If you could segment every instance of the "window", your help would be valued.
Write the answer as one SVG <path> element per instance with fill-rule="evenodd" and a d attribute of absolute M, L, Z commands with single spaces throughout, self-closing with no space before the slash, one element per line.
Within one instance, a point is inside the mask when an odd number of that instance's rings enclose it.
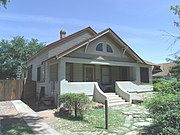
<path fill-rule="evenodd" d="M 99 43 L 96 47 L 96 51 L 103 51 L 103 43 Z"/>
<path fill-rule="evenodd" d="M 71 63 L 66 63 L 66 79 L 68 82 L 72 82 L 73 80 L 73 64 Z"/>
<path fill-rule="evenodd" d="M 40 81 L 43 82 L 45 81 L 45 65 L 44 64 L 38 67 L 37 68 L 37 81 L 40 82 Z"/>
<path fill-rule="evenodd" d="M 149 69 L 144 67 L 141 67 L 140 70 L 140 75 L 142 84 L 143 83 L 149 83 Z"/>
<path fill-rule="evenodd" d="M 40 81 L 41 79 L 41 67 L 38 67 L 37 70 L 37 81 Z"/>
<path fill-rule="evenodd" d="M 111 84 L 111 72 L 110 67 L 106 66 L 102 66 L 101 68 L 101 72 L 102 84 Z"/>
<path fill-rule="evenodd" d="M 112 47 L 110 45 L 106 44 L 106 48 L 107 50 L 106 51 L 110 53 L 113 53 Z"/>

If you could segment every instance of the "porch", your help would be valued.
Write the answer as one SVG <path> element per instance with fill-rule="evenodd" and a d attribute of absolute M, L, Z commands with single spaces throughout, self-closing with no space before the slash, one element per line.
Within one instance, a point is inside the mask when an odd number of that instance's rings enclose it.
<path fill-rule="evenodd" d="M 115 93 L 117 88 L 115 87 L 116 82 L 121 81 L 129 81 L 139 85 L 140 84 L 151 84 L 152 82 L 150 75 L 151 73 L 151 68 L 147 66 L 148 67 L 141 67 L 138 63 L 122 62 L 110 61 L 108 62 L 87 59 L 70 58 L 64 57 L 57 62 L 53 62 L 49 63 L 48 70 L 49 68 L 49 80 L 50 84 L 48 89 L 51 91 L 50 94 L 57 98 L 57 95 L 66 93 L 71 92 L 75 93 L 79 93 L 81 92 L 86 93 L 86 95 L 94 97 L 95 91 L 95 89 L 99 91 L 99 90 L 102 92 L 98 92 L 102 95 L 105 93 Z"/>

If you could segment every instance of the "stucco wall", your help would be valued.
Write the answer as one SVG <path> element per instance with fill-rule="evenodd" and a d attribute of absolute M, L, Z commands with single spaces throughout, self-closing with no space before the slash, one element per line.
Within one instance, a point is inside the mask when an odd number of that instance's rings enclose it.
<path fill-rule="evenodd" d="M 61 83 L 62 87 L 61 94 L 72 92 L 70 93 L 85 93 L 87 95 L 91 95 L 89 96 L 93 95 L 94 89 L 94 82 L 72 82 L 62 81 Z"/>

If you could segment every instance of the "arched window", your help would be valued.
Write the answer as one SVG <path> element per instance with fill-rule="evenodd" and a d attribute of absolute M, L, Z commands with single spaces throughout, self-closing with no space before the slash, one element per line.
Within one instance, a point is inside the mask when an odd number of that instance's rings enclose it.
<path fill-rule="evenodd" d="M 106 44 L 106 48 L 107 52 L 112 53 L 113 53 L 112 47 L 110 45 Z"/>
<path fill-rule="evenodd" d="M 103 43 L 99 43 L 96 47 L 96 51 L 103 51 Z"/>

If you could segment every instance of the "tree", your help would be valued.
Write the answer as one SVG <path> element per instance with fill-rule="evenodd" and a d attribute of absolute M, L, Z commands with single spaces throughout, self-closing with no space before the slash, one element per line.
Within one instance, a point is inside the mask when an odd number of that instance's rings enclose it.
<path fill-rule="evenodd" d="M 178 16 L 179 20 L 180 18 L 180 6 L 176 5 L 177 6 L 171 6 L 171 8 L 170 9 L 174 11 L 174 14 Z M 180 21 L 174 21 L 175 26 L 179 28 L 180 28 Z"/>
<path fill-rule="evenodd" d="M 9 1 L 10 0 L 0 0 L 0 6 L 2 4 L 5 8 L 7 4 Z"/>
<path fill-rule="evenodd" d="M 21 66 L 24 70 L 25 68 L 25 62 L 33 55 L 43 47 L 43 43 L 40 43 L 37 39 L 33 39 L 33 37 L 30 41 L 26 39 L 22 36 L 15 36 L 17 37 L 13 37 L 13 39 L 8 41 L 9 40 L 2 39 L 0 42 L 0 79 L 5 79 L 7 78 L 12 79 L 16 77 L 17 66 Z"/>
<path fill-rule="evenodd" d="M 174 23 L 175 27 L 180 28 L 180 10 L 180 6 L 178 5 L 174 5 L 176 6 L 171 6 L 171 8 L 170 8 L 178 18 L 179 20 L 179 21 L 174 21 Z M 172 45 L 176 43 L 176 41 L 180 40 L 180 34 L 179 36 L 171 35 L 170 33 L 170 37 L 171 36 L 175 39 Z M 178 50 L 177 51 L 176 53 L 175 51 L 175 55 L 180 53 L 180 49 Z"/>
<path fill-rule="evenodd" d="M 171 68 L 170 73 L 172 73 L 172 76 L 176 77 L 174 78 L 180 79 L 180 56 L 175 56 L 175 59 L 169 59 L 167 60 L 176 64 L 176 65 Z"/>

